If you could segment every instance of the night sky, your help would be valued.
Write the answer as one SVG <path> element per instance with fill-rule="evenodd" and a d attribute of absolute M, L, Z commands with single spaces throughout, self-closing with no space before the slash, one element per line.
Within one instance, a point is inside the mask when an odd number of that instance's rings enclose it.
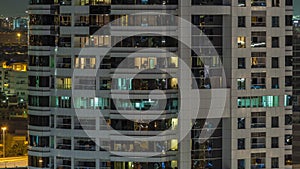
<path fill-rule="evenodd" d="M 298 0 L 294 0 L 294 15 L 300 15 L 300 1 Z"/>
<path fill-rule="evenodd" d="M 29 0 L 1 0 L 0 11 L 0 15 L 8 16 L 25 16 L 25 11 L 26 11 L 28 6 Z"/>
<path fill-rule="evenodd" d="M 0 15 L 9 16 L 23 16 L 25 15 L 25 11 L 27 8 L 27 7 L 29 0 L 1 0 L 0 11 Z M 294 15 L 300 15 L 300 0 L 294 0 Z"/>

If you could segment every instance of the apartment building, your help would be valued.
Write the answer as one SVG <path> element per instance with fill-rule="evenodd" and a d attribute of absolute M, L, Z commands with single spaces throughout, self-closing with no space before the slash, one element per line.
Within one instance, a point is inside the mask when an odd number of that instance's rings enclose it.
<path fill-rule="evenodd" d="M 300 44 L 299 40 L 300 32 L 298 23 L 298 19 L 294 21 L 293 42 L 293 96 L 294 100 L 293 111 L 293 157 L 293 168 L 298 169 L 296 168 L 300 168 L 300 161 L 299 148 L 300 144 L 299 133 L 299 111 L 300 113 L 299 104 L 299 44 Z"/>
<path fill-rule="evenodd" d="M 65 168 L 130 169 L 221 168 L 225 169 L 236 168 L 240 169 L 269 168 L 292 168 L 292 124 L 287 120 L 292 118 L 292 85 L 292 16 L 293 8 L 292 0 L 110 0 L 31 0 L 29 8 L 29 100 L 29 168 Z"/>

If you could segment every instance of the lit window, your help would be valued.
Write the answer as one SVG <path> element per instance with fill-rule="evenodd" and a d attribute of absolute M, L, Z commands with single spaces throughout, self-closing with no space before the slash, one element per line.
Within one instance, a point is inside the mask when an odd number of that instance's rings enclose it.
<path fill-rule="evenodd" d="M 238 108 L 242 108 L 259 107 L 278 107 L 279 105 L 279 96 L 253 96 L 251 97 L 238 97 L 237 102 Z"/>
<path fill-rule="evenodd" d="M 252 62 L 251 63 L 251 68 L 265 68 L 266 66 L 266 53 L 264 52 L 252 52 L 251 55 Z"/>
<path fill-rule="evenodd" d="M 293 102 L 292 97 L 291 95 L 290 95 L 285 95 L 284 98 L 284 106 L 292 106 L 292 100 Z"/>
<path fill-rule="evenodd" d="M 244 36 L 239 36 L 237 39 L 238 48 L 246 48 L 246 37 Z"/>
<path fill-rule="evenodd" d="M 251 168 L 266 168 L 266 164 L 265 166 L 266 160 L 266 153 L 252 153 L 251 156 Z"/>
<path fill-rule="evenodd" d="M 285 165 L 292 165 L 292 155 L 285 155 Z"/>

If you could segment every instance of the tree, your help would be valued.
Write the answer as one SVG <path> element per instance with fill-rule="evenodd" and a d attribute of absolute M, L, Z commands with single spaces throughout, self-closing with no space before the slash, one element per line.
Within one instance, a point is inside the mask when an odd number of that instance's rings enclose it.
<path fill-rule="evenodd" d="M 6 136 L 5 143 L 5 155 L 6 157 L 10 157 L 23 156 L 27 154 L 27 145 L 23 142 L 25 141 L 16 141 L 14 140 L 12 135 L 8 134 L 4 135 Z"/>

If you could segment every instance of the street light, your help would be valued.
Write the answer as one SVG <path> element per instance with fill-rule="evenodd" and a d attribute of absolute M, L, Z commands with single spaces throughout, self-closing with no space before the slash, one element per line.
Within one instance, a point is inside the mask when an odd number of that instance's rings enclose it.
<path fill-rule="evenodd" d="M 5 132 L 7 129 L 7 127 L 1 127 L 1 129 L 3 132 L 3 158 L 5 158 Z"/>
<path fill-rule="evenodd" d="M 21 36 L 21 33 L 17 33 L 18 41 L 19 44 L 21 40 L 21 38 L 20 40 Z"/>

